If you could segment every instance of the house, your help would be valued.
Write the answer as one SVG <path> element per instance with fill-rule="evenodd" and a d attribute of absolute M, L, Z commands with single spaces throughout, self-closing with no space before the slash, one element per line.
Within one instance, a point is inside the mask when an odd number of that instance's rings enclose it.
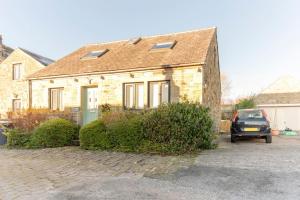
<path fill-rule="evenodd" d="M 43 68 L 49 64 L 53 62 L 53 60 L 44 57 L 31 52 L 27 50 L 20 48 L 16 48 L 0 65 L 0 99 L 1 97 L 0 106 L 0 119 L 7 119 L 7 111 L 18 111 L 22 109 L 26 109 L 30 107 L 30 92 L 29 88 L 31 87 L 28 80 L 25 78 L 29 75 Z"/>
<path fill-rule="evenodd" d="M 186 99 L 199 102 L 211 108 L 211 113 L 215 121 L 215 126 L 219 127 L 220 113 L 220 102 L 221 94 L 217 34 L 216 27 L 206 29 L 161 35 L 146 37 L 141 37 L 119 41 L 86 45 L 59 60 L 45 68 L 29 76 L 32 96 L 31 102 L 33 108 L 49 108 L 53 110 L 70 110 L 78 120 L 79 124 L 85 124 L 97 118 L 100 113 L 99 105 L 107 104 L 124 109 L 134 109 L 155 108 L 162 103 L 177 102 Z"/>
<path fill-rule="evenodd" d="M 258 108 L 262 108 L 266 111 L 271 121 L 271 125 L 272 129 L 277 130 L 283 130 L 287 127 L 293 130 L 300 131 L 300 125 L 299 121 L 300 117 L 300 80 L 297 79 L 291 76 L 283 76 L 276 81 L 257 95 L 255 99 Z"/>
<path fill-rule="evenodd" d="M 13 52 L 13 49 L 3 44 L 3 41 L 1 33 L 0 36 L 0 63 L 9 56 L 9 54 Z"/>

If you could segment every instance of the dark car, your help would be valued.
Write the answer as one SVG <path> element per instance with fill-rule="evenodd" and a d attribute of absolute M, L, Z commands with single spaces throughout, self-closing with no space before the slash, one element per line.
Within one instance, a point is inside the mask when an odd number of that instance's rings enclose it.
<path fill-rule="evenodd" d="M 231 142 L 236 142 L 237 139 L 243 137 L 248 138 L 252 137 L 265 139 L 266 143 L 272 143 L 272 138 L 270 126 L 270 123 L 264 110 L 260 109 L 241 109 L 243 110 L 238 110 L 234 115 L 232 120 L 231 131 Z"/>

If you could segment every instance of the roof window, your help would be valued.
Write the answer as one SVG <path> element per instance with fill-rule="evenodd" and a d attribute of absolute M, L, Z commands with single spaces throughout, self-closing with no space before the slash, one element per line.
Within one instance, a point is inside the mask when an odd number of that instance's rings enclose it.
<path fill-rule="evenodd" d="M 140 41 L 141 41 L 142 38 L 140 37 L 136 37 L 138 38 L 133 38 L 128 41 L 130 45 L 131 44 L 136 44 Z"/>
<path fill-rule="evenodd" d="M 108 52 L 108 49 L 104 49 L 106 50 L 92 51 L 88 52 L 88 53 L 81 58 L 81 59 L 85 60 L 86 59 L 94 59 L 98 58 L 102 56 L 107 52 Z"/>
<path fill-rule="evenodd" d="M 154 49 L 152 50 L 156 49 L 171 49 L 175 46 L 176 42 L 177 41 L 173 41 L 171 42 L 157 43 L 150 49 Z"/>

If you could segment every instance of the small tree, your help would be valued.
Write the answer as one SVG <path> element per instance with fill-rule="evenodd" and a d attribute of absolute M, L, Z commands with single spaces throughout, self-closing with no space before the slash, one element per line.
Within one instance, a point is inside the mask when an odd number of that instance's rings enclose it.
<path fill-rule="evenodd" d="M 254 108 L 256 107 L 255 100 L 254 101 L 255 96 L 253 94 L 252 96 L 239 100 L 239 103 L 235 104 L 235 108 L 236 110 L 241 109 L 249 109 Z"/>

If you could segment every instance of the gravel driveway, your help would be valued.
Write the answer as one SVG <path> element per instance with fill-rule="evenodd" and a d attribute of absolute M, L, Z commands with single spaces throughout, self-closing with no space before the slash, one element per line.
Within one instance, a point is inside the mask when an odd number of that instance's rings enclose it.
<path fill-rule="evenodd" d="M 94 151 L 85 151 L 75 147 L 60 148 L 39 150 L 10 150 L 0 147 L 0 199 L 59 199 L 162 199 L 243 199 L 293 199 L 299 199 L 300 195 L 300 137 L 273 137 L 273 144 L 265 144 L 263 140 L 240 141 L 235 144 L 230 144 L 228 136 L 222 136 L 218 150 L 205 151 L 198 155 L 190 156 L 155 156 Z"/>

